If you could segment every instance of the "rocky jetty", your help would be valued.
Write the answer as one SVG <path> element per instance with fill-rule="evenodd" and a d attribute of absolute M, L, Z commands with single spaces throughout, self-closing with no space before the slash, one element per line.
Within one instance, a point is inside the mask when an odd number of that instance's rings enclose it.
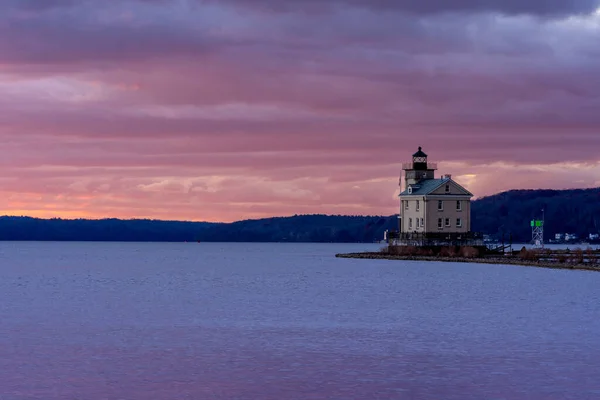
<path fill-rule="evenodd" d="M 501 255 L 486 255 L 470 257 L 466 257 L 458 255 L 454 256 L 432 255 L 418 255 L 396 254 L 386 249 L 379 252 L 364 252 L 358 253 L 336 254 L 337 258 L 340 258 L 416 261 L 490 264 L 523 266 L 545 268 L 596 271 L 600 271 L 600 265 L 599 261 L 600 253 L 598 250 L 588 250 L 586 251 L 578 249 L 574 251 L 566 250 L 551 251 L 547 250 L 534 251 L 530 250 L 522 250 L 518 252 L 508 253 Z"/>

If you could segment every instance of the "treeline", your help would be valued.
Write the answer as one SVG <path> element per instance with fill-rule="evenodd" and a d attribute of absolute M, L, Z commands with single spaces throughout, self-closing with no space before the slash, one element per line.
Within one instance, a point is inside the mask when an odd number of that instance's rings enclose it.
<path fill-rule="evenodd" d="M 357 216 L 297 215 L 290 217 L 270 218 L 219 224 L 215 223 L 147 220 L 121 220 L 117 219 L 87 220 L 40 219 L 27 217 L 0 217 L 0 240 L 79 241 L 145 241 L 168 242 L 200 241 L 205 242 L 370 242 L 381 240 L 385 230 L 397 230 L 397 216 Z M 545 238 L 553 238 L 555 233 L 573 233 L 584 239 L 590 233 L 598 233 L 600 225 L 600 189 L 581 190 L 515 190 L 483 198 L 473 202 L 472 211 L 472 227 L 474 231 L 491 235 L 500 239 L 504 233 L 506 240 L 511 233 L 515 242 L 525 242 L 531 239 L 530 219 L 541 217 L 544 208 L 546 221 Z"/>
<path fill-rule="evenodd" d="M 295 216 L 242 221 L 229 224 L 210 226 L 199 235 L 200 240 L 206 241 L 263 242 L 371 242 L 382 239 L 385 231 L 397 229 L 397 217 L 357 216 L 299 215 Z"/>
<path fill-rule="evenodd" d="M 541 219 L 544 211 L 545 217 L 545 226 L 544 231 L 546 239 L 554 238 L 556 233 L 575 233 L 583 240 L 591 233 L 598 233 L 600 229 L 600 188 L 592 189 L 560 190 L 514 190 L 479 199 L 473 202 L 472 209 L 472 230 L 493 235 L 500 238 L 504 232 L 506 238 L 510 232 L 516 241 L 524 242 L 531 239 L 531 233 L 530 220 L 535 219 Z"/>
<path fill-rule="evenodd" d="M 179 242 L 194 240 L 199 233 L 211 226 L 218 225 L 208 223 L 150 220 L 129 220 L 109 219 L 95 220 L 77 219 L 73 220 L 59 219 L 42 219 L 26 217 L 0 217 L 0 240 L 27 241 L 157 241 Z"/>
<path fill-rule="evenodd" d="M 0 217 L 0 240 L 25 241 L 129 241 L 174 242 L 196 241 L 209 242 L 368 242 L 382 238 L 385 230 L 395 229 L 397 218 L 353 216 L 303 215 L 299 216 L 250 220 L 226 224 L 213 223 L 147 220 L 125 220 L 113 219 L 91 220 L 40 219 L 27 217 Z"/>

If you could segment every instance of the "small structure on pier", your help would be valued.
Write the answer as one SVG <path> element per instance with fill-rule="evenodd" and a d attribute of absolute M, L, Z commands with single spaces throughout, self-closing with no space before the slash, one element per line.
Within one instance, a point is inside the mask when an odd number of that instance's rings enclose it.
<path fill-rule="evenodd" d="M 532 243 L 535 248 L 544 248 L 544 220 L 532 220 L 530 224 L 532 229 Z"/>
<path fill-rule="evenodd" d="M 394 234 L 388 235 L 390 244 L 399 245 L 422 246 L 483 246 L 483 235 L 471 232 L 471 199 L 474 195 L 452 179 L 452 175 L 444 175 L 440 178 L 434 177 L 438 165 L 429 162 L 427 154 L 419 147 L 417 152 L 413 154 L 412 162 L 403 163 L 402 168 L 404 172 L 405 187 L 402 189 L 402 176 L 399 182 L 401 189 L 400 196 L 399 231 Z"/>

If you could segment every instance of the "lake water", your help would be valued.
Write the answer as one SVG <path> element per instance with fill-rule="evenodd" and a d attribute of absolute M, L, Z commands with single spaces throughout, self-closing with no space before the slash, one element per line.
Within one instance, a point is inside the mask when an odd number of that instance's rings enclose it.
<path fill-rule="evenodd" d="M 380 245 L 263 244 L 0 243 L 0 400 L 86 400 L 279 399 L 600 399 L 600 273 L 488 265 L 336 259 L 334 253 L 377 249 Z"/>

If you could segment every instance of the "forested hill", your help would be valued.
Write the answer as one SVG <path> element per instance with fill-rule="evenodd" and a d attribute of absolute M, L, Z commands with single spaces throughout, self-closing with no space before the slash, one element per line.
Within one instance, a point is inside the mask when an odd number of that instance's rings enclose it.
<path fill-rule="evenodd" d="M 299 216 L 242 221 L 229 224 L 210 226 L 199 235 L 201 241 L 234 241 L 257 242 L 371 242 L 382 239 L 385 230 L 397 230 L 398 221 L 396 217 L 356 216 L 303 215 Z"/>
<path fill-rule="evenodd" d="M 499 235 L 512 232 L 517 241 L 526 241 L 531 239 L 530 221 L 534 218 L 541 218 L 543 208 L 545 212 L 545 239 L 553 238 L 556 233 L 575 233 L 581 238 L 587 237 L 589 233 L 598 233 L 600 229 L 600 188 L 592 189 L 562 190 L 514 190 L 479 199 L 473 202 L 472 211 L 472 229 L 483 233 Z"/>
<path fill-rule="evenodd" d="M 217 223 L 141 220 L 121 220 L 117 219 L 87 220 L 40 219 L 27 217 L 0 217 L 0 240 L 76 241 L 138 241 L 177 242 L 192 241 L 215 242 L 369 242 L 383 238 L 384 231 L 396 229 L 398 217 L 339 216 L 312 215 L 270 218 L 257 220 L 248 220 L 231 223 Z"/>
<path fill-rule="evenodd" d="M 217 224 L 190 222 L 150 220 L 129 220 L 109 219 L 95 220 L 77 219 L 73 220 L 55 219 L 41 219 L 26 217 L 6 217 L 0 217 L 0 240 L 9 240 L 69 241 L 163 241 L 180 242 L 193 240 L 204 230 Z"/>
<path fill-rule="evenodd" d="M 300 216 L 261 219 L 219 224 L 212 223 L 145 220 L 120 220 L 116 219 L 88 220 L 37 219 L 26 217 L 0 217 L 0 240 L 97 241 L 161 241 L 182 242 L 186 241 L 221 242 L 231 241 L 244 242 L 371 242 L 382 239 L 384 231 L 397 229 L 397 216 L 344 216 L 304 215 Z M 541 210 L 545 208 L 546 224 L 546 238 L 553 237 L 555 233 L 574 233 L 582 237 L 598 232 L 600 227 L 600 189 L 580 190 L 515 190 L 483 198 L 472 203 L 473 230 L 491 235 L 512 234 L 515 241 L 528 241 L 531 236 L 529 220 L 541 216 Z"/>

